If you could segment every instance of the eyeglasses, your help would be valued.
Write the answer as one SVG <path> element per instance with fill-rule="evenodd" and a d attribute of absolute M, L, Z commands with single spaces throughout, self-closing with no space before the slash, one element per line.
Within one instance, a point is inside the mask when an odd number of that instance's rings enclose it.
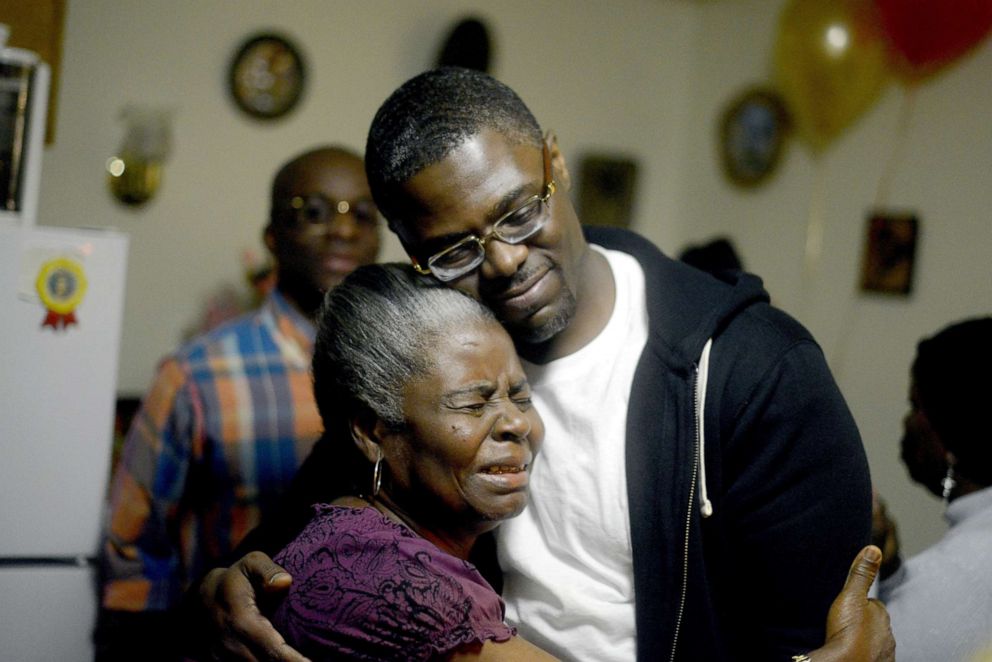
<path fill-rule="evenodd" d="M 540 231 L 546 223 L 548 218 L 545 207 L 556 190 L 556 182 L 552 179 L 551 166 L 547 145 L 545 142 L 542 151 L 544 174 L 542 193 L 531 196 L 520 205 L 495 221 L 490 231 L 480 238 L 474 235 L 468 236 L 429 257 L 424 267 L 416 257 L 411 257 L 412 264 L 417 272 L 425 275 L 430 274 L 440 281 L 447 282 L 461 277 L 477 269 L 486 259 L 485 245 L 492 238 L 513 245 L 520 244 Z"/>
<path fill-rule="evenodd" d="M 378 222 L 378 210 L 372 199 L 360 199 L 355 201 L 341 200 L 334 200 L 320 193 L 310 193 L 300 196 L 295 196 L 290 199 L 288 211 L 293 214 L 292 219 L 294 228 L 302 230 L 313 230 L 322 229 L 330 225 L 337 215 L 350 214 L 360 226 L 374 227 Z"/>

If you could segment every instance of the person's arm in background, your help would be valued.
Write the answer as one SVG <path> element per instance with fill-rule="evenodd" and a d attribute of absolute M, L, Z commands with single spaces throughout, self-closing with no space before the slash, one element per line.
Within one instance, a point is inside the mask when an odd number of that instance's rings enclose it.
<path fill-rule="evenodd" d="M 871 497 L 867 460 L 856 425 L 829 371 L 820 348 L 810 339 L 792 343 L 780 356 L 745 373 L 757 375 L 751 383 L 739 383 L 724 404 L 725 418 L 720 422 L 729 436 L 723 454 L 724 504 L 715 506 L 726 532 L 726 557 L 732 589 L 724 608 L 724 627 L 736 629 L 737 646 L 749 645 L 758 659 L 787 660 L 798 651 L 809 650 L 823 643 L 825 617 L 856 553 L 870 541 Z"/>
<path fill-rule="evenodd" d="M 878 493 L 873 491 L 872 526 L 872 543 L 881 549 L 883 554 L 883 561 L 879 573 L 879 580 L 883 582 L 899 570 L 902 564 L 900 545 L 896 522 L 889 514 L 884 501 Z"/>
<path fill-rule="evenodd" d="M 183 570 L 178 541 L 178 512 L 186 481 L 195 426 L 195 412 L 184 371 L 175 360 L 169 359 L 161 364 L 152 387 L 146 396 L 129 429 L 118 465 L 114 470 L 107 521 L 102 542 L 100 607 L 95 635 L 96 660 L 153 658 L 156 653 L 166 660 L 169 649 L 174 649 L 176 615 L 174 609 L 182 594 Z"/>

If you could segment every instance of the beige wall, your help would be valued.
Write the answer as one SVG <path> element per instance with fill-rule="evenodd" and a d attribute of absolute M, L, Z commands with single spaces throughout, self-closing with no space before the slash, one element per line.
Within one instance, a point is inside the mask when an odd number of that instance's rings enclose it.
<path fill-rule="evenodd" d="M 283 2 L 195 0 L 121 2 L 104 0 L 69 1 L 56 144 L 46 151 L 39 222 L 44 224 L 114 226 L 131 234 L 131 247 L 119 386 L 121 393 L 140 394 L 149 384 L 157 359 L 176 345 L 184 329 L 197 321 L 204 298 L 225 282 L 240 284 L 242 251 L 248 248 L 264 252 L 259 236 L 267 214 L 267 190 L 272 172 L 289 156 L 315 143 L 341 142 L 361 151 L 369 121 L 378 105 L 401 82 L 430 66 L 451 24 L 477 5 L 492 26 L 497 48 L 495 72 L 529 101 L 540 122 L 555 130 L 567 156 L 595 148 L 635 152 L 642 160 L 643 187 L 639 211 L 666 218 L 675 198 L 670 175 L 678 166 L 678 149 L 644 151 L 644 144 L 662 141 L 677 121 L 686 96 L 676 90 L 686 85 L 694 15 L 688 6 L 636 0 L 568 4 L 525 0 L 479 3 L 449 0 L 425 2 L 299 0 Z M 292 36 L 305 53 L 312 76 L 301 106 L 281 121 L 261 123 L 241 114 L 226 95 L 227 63 L 243 38 L 260 29 L 275 29 Z M 138 211 L 117 205 L 106 190 L 104 162 L 120 145 L 124 128 L 118 117 L 122 108 L 133 103 L 174 108 L 174 147 L 159 196 Z M 400 260 L 402 252 L 390 234 L 383 257 Z"/>
<path fill-rule="evenodd" d="M 755 192 L 741 192 L 724 183 L 716 159 L 715 127 L 722 105 L 745 85 L 767 81 L 779 3 L 765 0 L 554 2 L 538 0 L 395 2 L 385 1 L 150 1 L 68 0 L 56 143 L 46 151 L 39 223 L 74 226 L 114 226 L 131 234 L 131 253 L 119 385 L 121 393 L 139 394 L 146 388 L 159 357 L 179 343 L 183 330 L 197 320 L 204 297 L 226 282 L 240 283 L 243 250 L 263 250 L 258 238 L 266 213 L 267 186 L 273 169 L 288 156 L 314 143 L 341 142 L 360 150 L 371 114 L 392 88 L 430 65 L 450 23 L 476 8 L 492 25 L 497 47 L 495 73 L 516 89 L 547 128 L 553 128 L 573 166 L 586 151 L 606 151 L 634 156 L 640 164 L 634 227 L 672 253 L 690 241 L 720 234 L 733 236 L 749 268 L 763 276 L 776 301 L 807 324 L 821 341 L 863 432 L 878 488 L 890 498 L 908 549 L 917 549 L 940 535 L 939 508 L 905 477 L 895 451 L 905 404 L 906 373 L 916 340 L 952 319 L 992 309 L 992 281 L 987 254 L 992 247 L 992 122 L 992 42 L 919 90 L 889 199 L 892 205 L 918 210 L 923 223 L 915 293 L 908 299 L 867 298 L 855 293 L 865 212 L 871 207 L 885 163 L 892 153 L 903 94 L 895 86 L 815 163 L 799 145 L 792 144 L 775 179 Z M 241 115 L 228 99 L 225 78 L 229 59 L 243 37 L 260 29 L 276 29 L 292 36 L 304 51 L 312 72 L 308 92 L 297 111 L 281 121 L 260 124 Z M 174 109 L 174 147 L 160 195 L 140 211 L 122 208 L 107 195 L 103 165 L 123 139 L 120 109 L 135 102 Z M 801 278 L 805 226 L 816 181 L 824 183 L 824 254 L 813 279 Z M 401 252 L 390 236 L 384 258 L 401 259 Z"/>
<path fill-rule="evenodd" d="M 725 0 L 700 4 L 699 46 L 693 57 L 690 135 L 676 201 L 679 239 L 724 234 L 732 236 L 749 268 L 762 276 L 775 301 L 806 323 L 820 341 L 862 432 L 877 489 L 890 501 L 906 548 L 912 551 L 928 544 L 943 532 L 940 503 L 910 481 L 897 455 L 902 418 L 907 409 L 908 371 L 917 340 L 960 318 L 992 312 L 992 39 L 916 91 L 908 129 L 901 135 L 898 121 L 907 97 L 903 87 L 893 84 L 875 105 L 815 161 L 803 146 L 792 143 L 775 178 L 757 191 L 744 191 L 727 186 L 718 167 L 714 129 L 724 104 L 747 85 L 771 80 L 771 54 L 781 1 Z M 881 176 L 895 153 L 888 206 L 917 211 L 922 224 L 918 247 L 914 291 L 907 299 L 859 295 L 857 290 L 866 214 L 876 204 Z M 803 280 L 803 261 L 806 226 L 812 206 L 823 210 L 823 250 L 814 277 Z M 814 203 L 816 185 L 823 185 L 823 205 Z"/>

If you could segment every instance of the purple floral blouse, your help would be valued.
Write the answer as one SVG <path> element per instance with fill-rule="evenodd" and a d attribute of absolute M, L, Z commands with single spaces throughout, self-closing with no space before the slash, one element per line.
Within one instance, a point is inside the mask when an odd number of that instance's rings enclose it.
<path fill-rule="evenodd" d="M 294 577 L 291 588 L 274 615 L 273 622 L 291 645 L 313 660 L 426 660 L 453 652 L 461 646 L 487 640 L 506 641 L 517 633 L 504 623 L 504 602 L 472 565 L 449 554 L 373 509 L 317 505 L 315 516 L 299 536 L 274 558 Z"/>

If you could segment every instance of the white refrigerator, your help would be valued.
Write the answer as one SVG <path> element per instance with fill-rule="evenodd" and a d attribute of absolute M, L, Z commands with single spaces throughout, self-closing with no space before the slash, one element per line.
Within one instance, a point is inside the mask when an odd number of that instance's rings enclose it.
<path fill-rule="evenodd" d="M 93 660 L 91 637 L 96 611 L 96 557 L 109 476 L 128 241 L 125 235 L 111 231 L 42 227 L 0 219 L 0 659 L 20 662 Z"/>
<path fill-rule="evenodd" d="M 7 27 L 0 24 L 0 660 L 17 662 L 93 660 L 92 633 L 96 611 L 96 557 L 109 471 L 128 240 L 117 232 L 36 226 L 49 77 L 49 67 L 30 51 L 6 47 Z"/>

